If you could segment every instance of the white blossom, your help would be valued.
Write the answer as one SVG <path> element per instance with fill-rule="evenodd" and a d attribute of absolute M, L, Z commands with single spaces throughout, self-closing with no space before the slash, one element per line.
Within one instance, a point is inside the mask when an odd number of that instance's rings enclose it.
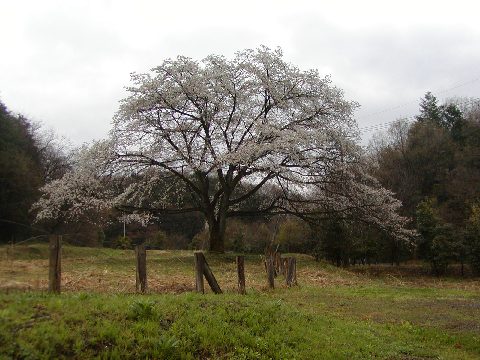
<path fill-rule="evenodd" d="M 328 211 L 359 216 L 366 221 L 373 221 L 399 238 L 406 239 L 409 233 L 403 231 L 405 220 L 396 214 L 400 205 L 389 192 L 368 176 L 361 166 L 362 156 L 357 144 L 358 130 L 352 114 L 358 104 L 344 99 L 342 91 L 333 86 L 329 77 L 321 77 L 316 70 L 303 71 L 284 61 L 281 51 L 262 48 L 239 52 L 232 60 L 212 55 L 199 62 L 183 56 L 167 60 L 147 74 L 132 74 L 132 86 L 128 88 L 130 96 L 123 100 L 115 116 L 109 140 L 98 144 L 79 155 L 79 166 L 61 180 L 43 187 L 44 196 L 36 206 L 40 211 L 38 217 L 59 216 L 63 209 L 70 209 L 72 219 L 83 209 L 115 206 L 136 214 L 199 211 L 204 214 L 211 230 L 221 237 L 226 218 L 251 213 L 291 213 L 306 217 Z M 262 194 L 264 203 L 253 209 L 245 208 L 245 200 L 256 194 Z M 107 190 L 101 188 L 107 178 L 116 185 Z M 173 181 L 164 181 L 168 175 Z"/>

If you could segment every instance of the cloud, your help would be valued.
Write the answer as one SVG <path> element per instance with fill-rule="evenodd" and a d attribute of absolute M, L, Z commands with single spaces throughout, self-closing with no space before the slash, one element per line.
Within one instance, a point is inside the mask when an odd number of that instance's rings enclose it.
<path fill-rule="evenodd" d="M 270 47 L 282 46 L 287 60 L 303 69 L 316 68 L 323 74 L 331 74 L 334 83 L 345 90 L 346 96 L 362 105 L 357 115 L 360 126 L 392 120 L 397 117 L 412 115 L 417 111 L 419 98 L 428 90 L 437 91 L 450 88 L 478 77 L 480 26 L 475 5 L 465 1 L 450 2 L 406 1 L 396 3 L 368 0 L 360 2 L 345 1 L 323 2 L 272 0 L 231 3 L 221 1 L 161 2 L 145 0 L 135 1 L 72 1 L 48 0 L 40 2 L 19 0 L 5 5 L 0 16 L 0 30 L 4 54 L 0 59 L 0 97 L 7 106 L 36 120 L 42 120 L 77 143 L 105 136 L 119 99 L 125 96 L 124 86 L 129 85 L 129 72 L 145 72 L 166 58 L 184 55 L 200 59 L 211 53 L 232 56 L 236 51 L 265 44 Z M 439 94 L 440 98 L 456 95 L 469 96 L 479 93 L 480 85 L 479 81 Z M 394 107 L 399 108 L 394 111 L 380 111 Z"/>
<path fill-rule="evenodd" d="M 468 26 L 457 24 L 449 28 L 445 28 L 438 25 L 426 27 L 420 24 L 409 28 L 387 27 L 370 27 L 363 29 L 360 23 L 358 31 L 318 16 L 312 15 L 298 19 L 292 27 L 292 48 L 289 52 L 291 57 L 304 66 L 318 68 L 325 73 L 331 73 L 333 81 L 346 91 L 347 97 L 359 101 L 362 107 L 358 113 L 360 127 L 414 114 L 418 108 L 418 101 L 426 91 L 440 92 L 462 82 L 466 82 L 480 75 L 477 65 L 480 61 L 479 34 L 471 30 Z M 396 106 L 398 111 L 384 111 L 374 117 L 366 115 Z M 468 93 L 473 94 L 480 89 L 480 83 L 473 86 Z M 458 93 L 463 89 L 457 88 Z"/>

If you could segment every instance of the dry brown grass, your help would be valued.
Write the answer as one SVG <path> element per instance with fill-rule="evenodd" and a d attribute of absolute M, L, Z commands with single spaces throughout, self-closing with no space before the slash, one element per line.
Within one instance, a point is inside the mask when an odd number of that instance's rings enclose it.
<path fill-rule="evenodd" d="M 367 285 L 377 281 L 397 287 L 424 287 L 461 289 L 471 291 L 480 291 L 480 282 L 478 278 L 439 278 L 429 275 L 425 268 L 417 264 L 403 265 L 399 267 L 384 265 L 360 266 L 343 269 L 335 268 L 327 264 L 314 262 L 312 258 L 304 255 L 298 255 L 297 276 L 300 285 L 320 287 Z M 94 249 L 65 246 L 63 250 L 62 267 L 62 290 L 68 292 L 84 291 L 106 293 L 135 293 L 135 263 L 133 250 Z M 0 289 L 48 290 L 48 262 L 46 245 L 31 245 L 15 248 L 12 254 L 11 247 L 0 247 Z M 193 251 L 170 251 L 148 250 L 147 258 L 148 293 L 180 293 L 195 290 L 193 255 Z M 236 292 L 237 280 L 235 259 L 233 255 L 220 256 L 207 254 L 207 260 L 224 292 Z M 246 256 L 246 276 L 247 290 L 266 291 L 266 280 L 262 257 L 258 255 Z M 286 287 L 283 276 L 279 275 L 276 282 L 277 287 Z"/>
<path fill-rule="evenodd" d="M 480 291 L 480 282 L 478 277 L 474 277 L 466 267 L 465 276 L 461 276 L 459 265 L 453 265 L 450 270 L 447 276 L 438 277 L 432 274 L 428 265 L 416 262 L 411 262 L 398 266 L 394 266 L 383 264 L 359 266 L 354 266 L 349 269 L 350 272 L 370 279 L 379 280 L 388 284 L 396 286 L 419 287 L 425 287 L 443 289 L 455 289 L 469 291 Z"/>
<path fill-rule="evenodd" d="M 119 293 L 130 293 L 135 291 L 135 264 L 133 251 L 106 250 L 98 254 L 96 249 L 91 249 L 92 256 L 75 256 L 75 248 L 67 247 L 64 251 L 65 255 L 62 259 L 62 291 L 69 292 L 81 291 Z M 178 293 L 195 290 L 193 255 L 193 251 L 168 251 L 148 250 L 147 258 L 148 292 L 157 293 Z M 16 249 L 14 256 L 5 256 L 5 251 L 0 266 L 0 289 L 15 289 L 48 290 L 48 262 L 47 258 L 39 259 L 23 259 L 28 256 L 28 248 Z M 207 256 L 208 262 L 223 290 L 227 292 L 235 292 L 237 285 L 236 264 L 233 256 Z M 246 279 L 249 289 L 264 290 L 265 284 L 263 273 L 263 264 L 260 256 L 251 256 L 246 259 Z"/>

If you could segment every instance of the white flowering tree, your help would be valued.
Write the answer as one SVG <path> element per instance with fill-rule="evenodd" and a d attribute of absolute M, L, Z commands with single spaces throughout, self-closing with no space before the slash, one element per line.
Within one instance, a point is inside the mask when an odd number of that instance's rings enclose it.
<path fill-rule="evenodd" d="M 70 224 L 80 222 L 86 222 L 99 225 L 104 224 L 110 210 L 114 205 L 114 200 L 119 192 L 112 184 L 112 180 L 110 176 L 110 165 L 111 153 L 109 153 L 110 145 L 108 141 L 96 142 L 89 147 L 83 146 L 77 150 L 72 159 L 72 168 L 62 178 L 52 180 L 41 188 L 43 195 L 31 208 L 36 214 L 36 222 L 46 222 L 49 228 L 53 229 L 63 224 Z"/>
<path fill-rule="evenodd" d="M 321 78 L 316 70 L 302 71 L 283 60 L 281 51 L 262 48 L 237 53 L 231 61 L 221 56 L 210 56 L 200 62 L 184 57 L 165 61 L 148 74 L 132 74 L 133 85 L 127 89 L 131 95 L 123 100 L 114 120 L 112 132 L 103 156 L 112 178 L 126 176 L 130 179 L 121 190 L 111 192 L 99 191 L 87 202 L 94 205 L 99 200 L 128 212 L 140 214 L 167 214 L 197 211 L 204 214 L 210 233 L 210 250 L 223 252 L 226 222 L 229 217 L 265 214 L 294 214 L 305 219 L 319 219 L 333 212 L 347 216 L 357 215 L 366 221 L 375 222 L 399 237 L 406 238 L 408 234 L 403 229 L 404 219 L 395 214 L 399 204 L 391 195 L 361 171 L 359 148 L 355 145 L 356 127 L 352 114 L 357 105 L 344 99 L 342 91 L 332 85 L 329 77 Z M 49 202 L 62 187 L 45 188 L 43 202 Z M 91 171 L 97 182 L 105 173 L 105 166 L 95 166 Z M 251 204 L 252 197 L 261 198 L 263 203 Z M 175 191 L 175 197 L 166 195 Z M 45 203 L 41 207 L 53 207 Z"/>

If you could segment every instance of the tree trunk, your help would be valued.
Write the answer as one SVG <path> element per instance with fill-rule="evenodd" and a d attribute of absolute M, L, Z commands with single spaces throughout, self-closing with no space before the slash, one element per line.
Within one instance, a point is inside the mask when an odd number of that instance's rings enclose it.
<path fill-rule="evenodd" d="M 207 215 L 207 220 L 209 227 L 209 240 L 210 244 L 209 247 L 209 251 L 219 253 L 224 253 L 225 250 L 224 246 L 224 242 L 226 226 L 226 215 L 227 209 L 226 202 L 227 200 L 222 199 L 219 210 L 217 215 L 213 214 Z"/>
<path fill-rule="evenodd" d="M 214 252 L 220 253 L 224 253 L 225 249 L 224 248 L 225 226 L 219 226 L 218 222 L 216 220 L 213 225 L 214 226 L 209 226 L 209 251 Z"/>

